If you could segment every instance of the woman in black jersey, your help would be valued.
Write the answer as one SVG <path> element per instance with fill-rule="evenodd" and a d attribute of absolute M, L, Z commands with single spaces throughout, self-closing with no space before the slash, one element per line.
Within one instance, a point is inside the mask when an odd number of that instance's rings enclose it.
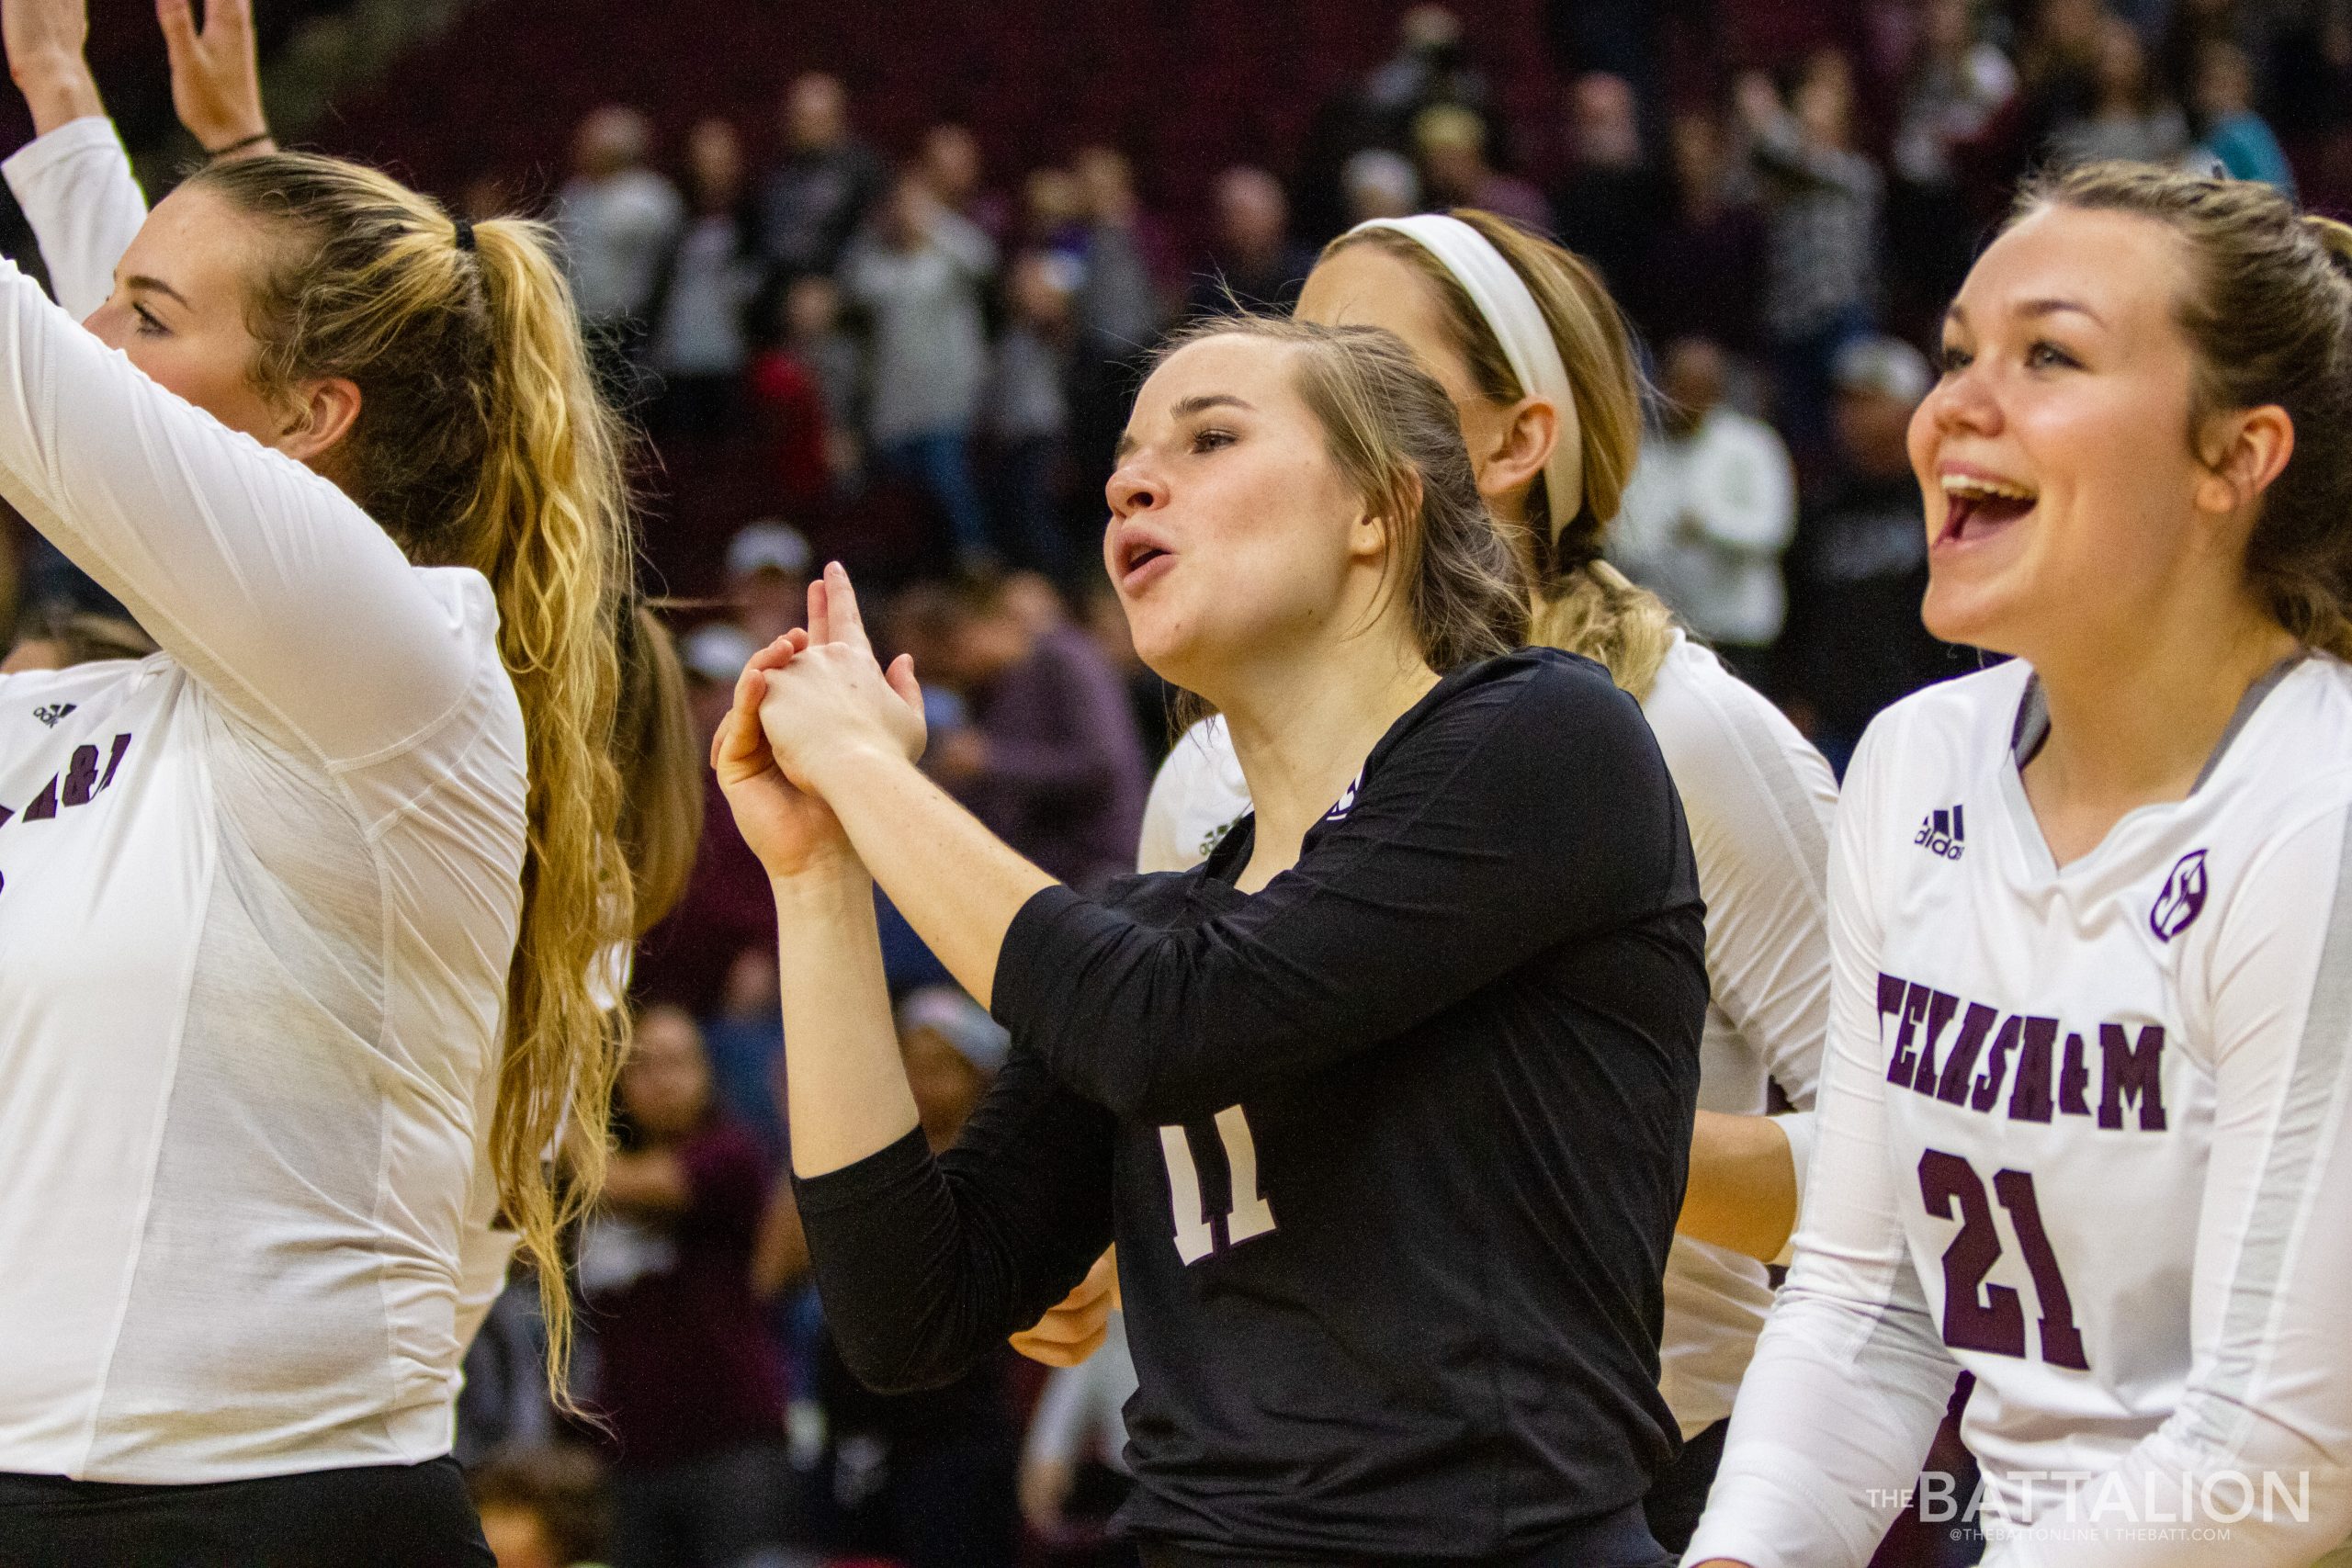
<path fill-rule="evenodd" d="M 1507 646 L 1527 596 L 1476 495 L 1452 404 L 1396 339 L 1377 331 L 1243 319 L 1203 328 L 1167 354 L 1139 396 L 1109 489 L 1108 566 L 1148 663 L 1226 714 L 1258 808 L 1199 870 L 1121 881 L 1099 902 L 1077 897 L 997 841 L 912 767 L 922 728 L 910 669 L 876 667 L 839 568 L 811 590 L 811 626 L 755 660 L 713 752 L 740 826 L 772 874 L 779 910 L 794 1156 L 800 1207 L 831 1323 L 854 1370 L 885 1389 L 942 1382 L 1059 1299 L 1116 1234 L 1140 1388 L 1127 1413 L 1137 1488 L 1125 1517 L 1152 1562 L 1432 1562 L 1617 1565 L 1661 1562 L 1638 1502 L 1674 1439 L 1657 1386 L 1661 1274 L 1683 1187 L 1705 988 L 1696 877 L 1678 798 L 1637 707 L 1589 660 Z M 934 1160 L 921 1138 L 893 1037 L 872 919 L 872 880 L 1015 1038 L 1004 1073 L 956 1146 Z"/>

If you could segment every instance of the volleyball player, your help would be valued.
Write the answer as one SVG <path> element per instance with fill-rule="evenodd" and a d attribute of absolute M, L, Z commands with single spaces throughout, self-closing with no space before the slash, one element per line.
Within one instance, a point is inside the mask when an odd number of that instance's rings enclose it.
<path fill-rule="evenodd" d="M 0 1556 L 12 1563 L 353 1563 L 488 1561 L 447 1447 L 458 1355 L 458 1256 L 479 1145 L 494 1155 L 497 1198 L 537 1260 L 552 1263 L 559 1206 L 539 1158 L 561 1119 L 579 1129 L 592 1188 L 610 1061 L 589 978 L 594 954 L 628 926 L 608 738 L 626 540 L 616 440 L 577 350 L 578 323 L 542 241 L 525 224 L 461 225 L 383 176 L 322 159 L 268 158 L 208 167 L 147 220 L 85 329 L 0 268 L 0 492 L 136 613 L 164 649 L 157 659 L 0 679 L 0 1249 L 11 1261 L 0 1299 Z M 81 57 L 80 6 L 8 2 L 7 52 L 41 137 L 9 167 L 20 191 L 81 159 L 120 157 Z M 545 1268 L 557 1337 L 565 1325 L 560 1269 Z"/>
<path fill-rule="evenodd" d="M 920 703 L 903 664 L 883 683 L 837 567 L 814 593 L 812 626 L 754 666 L 716 754 L 738 818 L 777 888 L 797 1190 L 829 1319 L 854 1368 L 884 1387 L 945 1380 L 1070 1289 L 1117 1232 L 1139 1392 L 1128 1413 L 1137 1490 L 1125 1516 L 1155 1564 L 1265 1560 L 1612 1564 L 1661 1562 L 1638 1502 L 1673 1440 L 1656 1380 L 1661 1277 L 1683 1179 L 1705 994 L 1695 874 L 1672 785 L 1636 707 L 1593 662 L 1514 644 L 1525 591 L 1477 496 L 1450 402 L 1389 333 L 1250 319 L 1211 325 L 1164 357 L 1140 394 L 1110 489 L 1106 558 L 1146 661 L 1228 715 L 1260 809 L 1196 871 L 1124 881 L 1097 904 L 1058 886 L 989 836 L 912 767 Z M 1013 1032 L 1012 1057 L 959 1145 L 935 1161 L 921 1140 L 891 1036 L 866 869 L 939 956 Z"/>
<path fill-rule="evenodd" d="M 1616 307 L 1592 272 L 1570 254 L 1487 213 L 1463 211 L 1367 222 L 1333 242 L 1307 279 L 1297 310 L 1303 320 L 1376 325 L 1398 334 L 1453 397 L 1483 497 L 1528 560 L 1535 584 L 1532 638 L 1600 660 L 1642 705 L 1687 809 L 1705 905 L 1710 991 L 1690 1185 L 1667 1275 L 1663 1388 L 1686 1447 L 1648 1496 L 1649 1521 L 1661 1542 L 1679 1549 L 1697 1523 L 1739 1382 L 1773 1296 L 1763 1264 L 1784 1259 L 1805 1172 L 1830 975 L 1825 897 L 1827 832 L 1837 790 L 1827 765 L 1770 704 L 1673 625 L 1668 609 L 1599 558 L 1637 454 L 1642 421 L 1639 383 Z M 1251 804 L 1227 728 L 1214 719 L 1194 727 L 1171 753 L 1153 788 L 1144 827 L 1143 869 L 1172 871 L 1196 864 Z M 1014 1344 L 1041 1359 L 1066 1362 L 1096 1341 L 1107 1302 L 1102 1280 Z M 1776 1082 L 1797 1112 L 1767 1118 L 1768 1086 Z"/>
<path fill-rule="evenodd" d="M 2304 218 L 2268 186 L 2103 164 L 2030 186 L 2012 222 L 1973 267 L 1944 324 L 1944 375 L 1910 427 L 1930 544 L 1929 630 L 2016 660 L 1913 696 L 1879 716 L 1858 750 L 1837 831 L 1831 886 L 1835 979 L 1818 1162 L 1795 1267 L 1758 1346 L 1691 1560 L 1792 1568 L 1864 1563 L 1924 1455 L 1961 1368 L 1976 1379 L 1962 1430 L 1986 1475 L 1987 1562 L 2004 1567 L 2301 1568 L 2352 1530 L 2352 231 Z"/>

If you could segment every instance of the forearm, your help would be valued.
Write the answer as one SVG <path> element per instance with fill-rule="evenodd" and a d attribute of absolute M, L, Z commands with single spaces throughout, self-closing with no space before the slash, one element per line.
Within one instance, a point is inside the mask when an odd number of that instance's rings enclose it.
<path fill-rule="evenodd" d="M 795 1172 L 805 1178 L 854 1165 L 888 1146 L 916 1126 L 919 1119 L 899 1051 L 876 930 L 870 877 L 851 864 L 775 880 L 779 958 L 789 1123 Z"/>
<path fill-rule="evenodd" d="M 1702 1111 L 1697 1111 L 1685 1200 L 1678 1224 L 1679 1234 L 1769 1263 L 1782 1252 L 1796 1221 L 1798 1187 L 1790 1143 L 1771 1117 Z"/>
<path fill-rule="evenodd" d="M 1006 845 L 909 761 L 877 751 L 845 754 L 817 782 L 873 876 L 940 962 L 983 1007 L 990 1006 L 998 960 L 1008 929 L 1027 900 L 1055 881 Z"/>
<path fill-rule="evenodd" d="M 96 115 L 79 118 L 18 150 L 1 166 L 38 240 L 55 300 L 76 320 L 85 320 L 104 303 L 113 289 L 113 272 L 144 221 L 147 208 L 112 122 Z"/>
<path fill-rule="evenodd" d="M 24 60 L 10 57 L 11 75 L 28 105 L 37 135 L 45 135 L 78 118 L 106 114 L 103 101 L 87 64 L 79 52 L 59 49 L 40 51 Z"/>

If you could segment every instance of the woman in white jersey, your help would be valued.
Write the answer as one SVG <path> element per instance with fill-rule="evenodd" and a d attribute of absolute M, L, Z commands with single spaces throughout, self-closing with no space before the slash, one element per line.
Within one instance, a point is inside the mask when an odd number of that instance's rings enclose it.
<path fill-rule="evenodd" d="M 552 1263 L 560 1209 L 540 1156 L 567 1121 L 593 1189 L 612 1057 L 589 971 L 629 918 L 609 737 L 627 543 L 616 438 L 578 350 L 577 319 L 542 239 L 524 223 L 464 226 L 382 175 L 329 160 L 272 157 L 208 167 L 148 218 L 114 271 L 61 268 L 62 311 L 12 269 L 0 267 L 0 494 L 135 611 L 165 651 L 152 660 L 0 678 L 0 1248 L 11 1266 L 0 1296 L 0 1560 L 13 1563 L 351 1563 L 488 1561 L 447 1449 L 458 1351 L 463 1240 L 502 1209 L 536 1258 Z M 121 219 L 43 200 L 121 155 L 82 61 L 79 6 L 7 4 L 6 44 L 41 137 L 6 167 L 54 257 L 72 229 Z M 553 1322 L 564 1325 L 560 1269 L 548 1269 Z"/>
<path fill-rule="evenodd" d="M 1962 1431 L 1987 1480 L 1979 1507 L 1998 1568 L 2302 1568 L 2352 1527 L 2352 231 L 2299 215 L 2267 186 L 2106 164 L 2037 184 L 1971 273 L 1944 324 L 1944 377 L 1910 427 L 1931 550 L 1925 622 L 1937 636 L 2015 655 L 2012 662 L 1914 695 L 1873 722 L 1849 772 L 1832 864 L 1833 1001 L 1818 1160 L 1796 1262 L 1752 1365 L 1691 1562 L 1815 1568 L 1864 1563 L 1927 1448 L 1960 1370 L 1975 1376 Z"/>
<path fill-rule="evenodd" d="M 1665 606 L 1599 558 L 1636 456 L 1642 421 L 1639 383 L 1617 309 L 1591 270 L 1569 253 L 1490 214 L 1467 210 L 1367 223 L 1333 241 L 1306 281 L 1297 313 L 1307 321 L 1380 326 L 1401 336 L 1454 399 L 1484 499 L 1528 560 L 1536 585 L 1532 640 L 1595 657 L 1642 703 L 1685 805 L 1707 908 L 1706 960 L 1713 994 L 1702 1046 L 1702 1079 L 1688 1199 L 1668 1272 L 1662 1388 L 1685 1438 L 1684 1455 L 1654 1487 L 1647 1510 L 1654 1535 L 1678 1550 L 1696 1522 L 1740 1377 L 1772 1297 L 1764 1265 L 1781 1252 L 1795 1221 L 1829 984 L 1823 882 L 1835 784 L 1826 764 L 1771 705 L 1674 626 Z M 1144 824 L 1141 870 L 1178 870 L 1197 863 L 1251 804 L 1223 724 L 1211 719 L 1181 739 L 1155 784 Z M 1066 1315 L 1015 1343 L 1045 1360 L 1069 1360 L 1068 1343 L 1091 1344 L 1104 1305 L 1108 1270 L 1080 1288 Z M 1767 1118 L 1768 1082 L 1776 1082 L 1800 1113 Z"/>

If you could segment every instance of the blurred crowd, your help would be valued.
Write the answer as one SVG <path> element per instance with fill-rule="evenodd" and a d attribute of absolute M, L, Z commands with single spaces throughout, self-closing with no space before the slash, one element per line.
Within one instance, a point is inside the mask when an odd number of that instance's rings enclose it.
<path fill-rule="evenodd" d="M 1919 627 L 1927 561 L 1905 428 L 1930 385 L 1940 310 L 2024 173 L 2037 164 L 2115 156 L 2217 169 L 2340 209 L 2352 192 L 2352 0 L 1871 0 L 1843 46 L 1683 82 L 1668 71 L 1568 69 L 1555 115 L 1509 118 L 1478 62 L 1532 40 L 1485 37 L 1437 6 L 1408 11 L 1392 56 L 1326 107 L 1299 167 L 1224 169 L 1204 212 L 1156 209 L 1160 175 L 1101 144 L 1031 170 L 989 170 L 968 127 L 942 122 L 891 155 L 865 141 L 843 82 L 812 72 L 782 86 L 779 158 L 753 167 L 741 126 L 709 118 L 667 145 L 641 108 L 615 103 L 586 116 L 550 208 L 613 393 L 641 419 L 666 500 L 646 541 L 650 588 L 667 596 L 706 741 L 747 658 L 799 620 L 811 570 L 835 556 L 883 585 L 882 640 L 914 655 L 927 692 L 934 775 L 1018 850 L 1082 889 L 1131 868 L 1149 773 L 1171 743 L 1171 694 L 1137 662 L 1098 559 L 1102 483 L 1138 371 L 1168 329 L 1203 312 L 1289 305 L 1325 239 L 1362 219 L 1477 206 L 1555 235 L 1600 266 L 1645 344 L 1656 419 L 1611 549 L 1841 765 L 1871 716 L 1906 691 L 1973 662 Z M 1122 1348 L 1052 1379 L 1009 1353 L 955 1387 L 904 1400 L 865 1394 L 833 1358 L 814 1303 L 785 1169 L 773 907 L 717 793 L 684 901 L 638 954 L 636 1043 L 620 1088 L 622 1154 L 578 1259 L 589 1329 L 572 1391 L 595 1420 L 559 1416 L 541 1381 L 532 1292 L 510 1290 L 469 1358 L 460 1441 L 502 1565 L 811 1564 L 868 1556 L 917 1568 L 1131 1562 L 1104 1525 L 1118 1499 Z M 884 934 L 906 1058 L 931 1141 L 949 1143 L 1002 1060 L 1005 1038 L 885 908 Z M 24 533 L 0 555 L 0 617 L 21 664 L 137 650 L 136 634 L 62 559 Z M 1891 1546 L 1887 1562 L 1970 1561 L 1964 1542 Z M 515 193 L 485 182 L 462 198 L 477 217 L 510 207 Z"/>

